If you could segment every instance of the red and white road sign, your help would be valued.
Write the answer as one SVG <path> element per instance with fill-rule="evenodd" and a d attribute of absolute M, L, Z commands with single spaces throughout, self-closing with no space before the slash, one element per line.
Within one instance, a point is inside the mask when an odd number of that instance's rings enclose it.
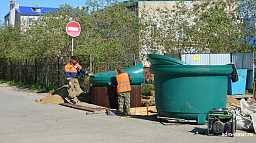
<path fill-rule="evenodd" d="M 75 37 L 79 35 L 81 30 L 80 25 L 79 23 L 75 21 L 72 21 L 68 23 L 66 27 L 66 31 L 70 36 Z"/>

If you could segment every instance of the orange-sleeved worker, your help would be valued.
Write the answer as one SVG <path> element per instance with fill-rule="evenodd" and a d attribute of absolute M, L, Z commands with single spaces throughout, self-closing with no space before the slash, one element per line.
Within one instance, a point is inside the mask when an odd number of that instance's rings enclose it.
<path fill-rule="evenodd" d="M 117 69 L 118 75 L 116 77 L 117 84 L 116 86 L 117 90 L 118 102 L 118 108 L 117 112 L 120 111 L 120 112 L 124 112 L 128 115 L 130 115 L 130 94 L 131 88 L 130 83 L 132 80 L 132 79 L 128 73 L 124 73 L 122 67 L 118 67 Z M 124 109 L 124 105 L 125 107 L 125 112 Z"/>
<path fill-rule="evenodd" d="M 69 89 L 68 91 L 69 95 L 65 99 L 68 103 L 75 104 L 74 98 L 79 95 L 80 91 L 81 91 L 80 86 L 78 80 L 78 79 L 80 72 L 81 72 L 90 76 L 91 74 L 87 72 L 87 71 L 83 69 L 77 61 L 77 57 L 72 55 L 71 60 L 65 67 L 65 71 L 66 77 L 69 83 Z"/>

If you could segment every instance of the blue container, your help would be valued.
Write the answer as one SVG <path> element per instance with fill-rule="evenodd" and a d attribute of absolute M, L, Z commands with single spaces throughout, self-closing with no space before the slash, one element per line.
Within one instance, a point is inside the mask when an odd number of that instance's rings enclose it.
<path fill-rule="evenodd" d="M 245 94 L 246 83 L 247 75 L 247 69 L 237 69 L 238 79 L 238 81 L 236 82 L 232 82 L 231 78 L 231 74 L 228 75 L 228 94 L 230 95 Z"/>

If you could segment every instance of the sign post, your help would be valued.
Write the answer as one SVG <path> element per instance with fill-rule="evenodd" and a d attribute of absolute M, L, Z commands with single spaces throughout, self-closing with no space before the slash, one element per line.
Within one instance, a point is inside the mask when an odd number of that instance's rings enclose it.
<path fill-rule="evenodd" d="M 66 27 L 66 31 L 68 35 L 70 35 L 72 38 L 72 55 L 73 57 L 73 52 L 74 38 L 75 37 L 79 35 L 81 30 L 80 25 L 79 23 L 75 21 L 72 21 L 68 23 Z"/>

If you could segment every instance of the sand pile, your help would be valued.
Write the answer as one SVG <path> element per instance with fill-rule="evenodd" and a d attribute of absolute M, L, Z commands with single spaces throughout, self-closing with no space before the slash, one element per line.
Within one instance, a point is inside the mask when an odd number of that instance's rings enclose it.
<path fill-rule="evenodd" d="M 64 103 L 64 101 L 61 96 L 57 95 L 49 95 L 43 98 L 36 102 L 43 104 L 57 105 L 61 103 Z"/>
<path fill-rule="evenodd" d="M 227 95 L 227 99 L 226 108 L 235 108 L 240 106 L 240 100 L 235 99 L 235 98 L 230 95 Z"/>
<path fill-rule="evenodd" d="M 39 100 L 37 98 L 36 102 L 43 104 L 57 105 L 61 103 L 64 103 L 64 98 L 68 96 L 68 86 L 66 85 L 63 86 L 51 94 Z M 89 95 L 85 93 L 81 90 L 80 95 L 73 100 L 77 101 L 90 102 L 90 95 Z"/>

